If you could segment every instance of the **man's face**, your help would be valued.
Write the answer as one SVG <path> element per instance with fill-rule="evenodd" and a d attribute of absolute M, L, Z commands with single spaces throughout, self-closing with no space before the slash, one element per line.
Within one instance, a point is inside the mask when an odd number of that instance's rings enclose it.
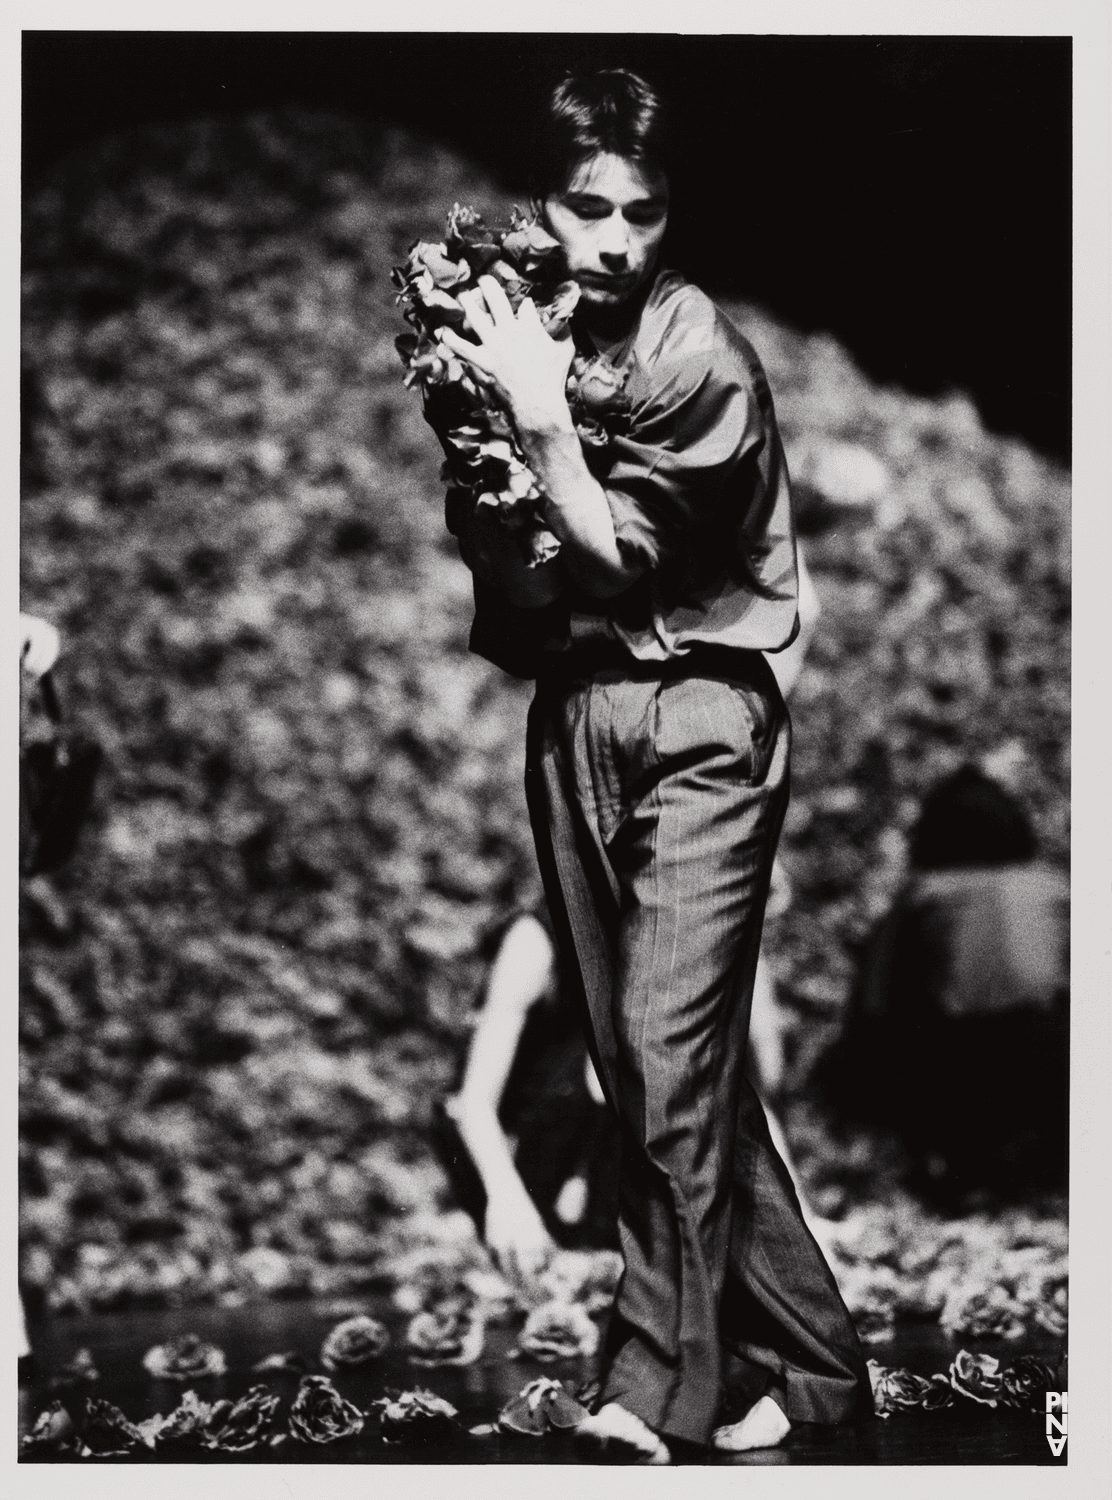
<path fill-rule="evenodd" d="M 565 247 L 570 275 L 581 284 L 581 305 L 588 311 L 610 312 L 629 300 L 651 276 L 667 224 L 668 185 L 662 176 L 646 174 L 638 164 L 612 154 L 600 154 L 580 164 L 563 190 L 547 197 L 542 206 L 546 227 Z"/>

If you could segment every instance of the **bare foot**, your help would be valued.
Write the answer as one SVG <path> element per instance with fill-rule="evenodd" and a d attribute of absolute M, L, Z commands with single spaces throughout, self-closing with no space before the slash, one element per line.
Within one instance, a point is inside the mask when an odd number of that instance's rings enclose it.
<path fill-rule="evenodd" d="M 664 1465 L 671 1463 L 671 1455 L 663 1440 L 640 1419 L 615 1402 L 602 1407 L 598 1413 L 587 1418 L 575 1428 L 576 1436 L 591 1441 L 603 1449 L 612 1441 L 626 1445 L 635 1450 L 639 1464 Z"/>
<path fill-rule="evenodd" d="M 781 1443 L 792 1426 L 782 1410 L 770 1396 L 764 1396 L 752 1407 L 740 1421 L 717 1429 L 712 1436 L 712 1446 L 721 1451 L 739 1452 L 753 1449 L 774 1447 Z"/>

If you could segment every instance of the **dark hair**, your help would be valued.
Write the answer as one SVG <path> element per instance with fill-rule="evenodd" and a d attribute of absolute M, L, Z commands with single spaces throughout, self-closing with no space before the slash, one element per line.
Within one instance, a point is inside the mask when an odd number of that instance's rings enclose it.
<path fill-rule="evenodd" d="M 1037 847 L 1033 829 L 1022 807 L 1009 792 L 972 765 L 966 765 L 938 784 L 926 797 L 919 818 L 911 834 L 910 863 L 918 870 L 1002 865 L 1026 862 L 1034 857 Z"/>
<path fill-rule="evenodd" d="M 644 171 L 669 175 L 672 158 L 665 107 L 658 93 L 642 78 L 626 69 L 607 69 L 588 73 L 566 75 L 550 93 L 539 116 L 532 146 L 531 192 L 539 200 L 565 187 L 579 164 L 601 153 L 613 154 L 638 163 Z"/>

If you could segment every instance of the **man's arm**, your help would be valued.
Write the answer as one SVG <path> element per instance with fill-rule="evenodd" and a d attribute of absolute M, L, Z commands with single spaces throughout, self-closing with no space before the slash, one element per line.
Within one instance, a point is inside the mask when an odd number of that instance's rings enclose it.
<path fill-rule="evenodd" d="M 496 395 L 510 413 L 525 454 L 545 493 L 544 519 L 560 542 L 563 565 L 572 582 L 593 597 L 607 598 L 628 588 L 646 570 L 643 561 L 626 556 L 618 545 L 607 496 L 588 469 L 565 396 L 565 384 L 573 352 L 570 338 L 557 342 L 546 333 L 531 300 L 524 301 L 516 317 L 502 288 L 493 277 L 480 279 L 481 293 L 462 293 L 460 297 L 479 343 L 473 343 L 446 327 L 439 335 L 449 350 L 467 363 L 474 375 Z"/>

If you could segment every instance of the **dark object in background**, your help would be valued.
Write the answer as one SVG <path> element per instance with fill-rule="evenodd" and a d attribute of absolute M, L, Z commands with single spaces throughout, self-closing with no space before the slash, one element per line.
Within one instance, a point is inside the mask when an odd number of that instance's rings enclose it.
<path fill-rule="evenodd" d="M 966 765 L 935 787 L 926 797 L 919 817 L 911 833 L 910 860 L 912 867 L 921 871 L 978 867 L 985 868 L 1020 864 L 1033 860 L 1038 849 L 1032 827 L 1022 808 L 1004 788 L 971 765 Z"/>
<path fill-rule="evenodd" d="M 99 744 L 84 733 L 65 725 L 51 675 L 47 672 L 36 683 L 40 719 L 46 730 L 20 746 L 19 776 L 20 792 L 20 871 L 24 877 L 55 870 L 71 856 L 89 812 L 103 753 Z"/>
<path fill-rule="evenodd" d="M 1062 873 L 1037 861 L 1035 836 L 1022 808 L 1008 792 L 975 768 L 967 765 L 932 790 L 911 836 L 911 874 L 903 890 L 871 936 L 842 1037 L 821 1064 L 815 1081 L 840 1113 L 897 1130 L 911 1151 L 924 1184 L 947 1195 L 984 1187 L 1013 1199 L 1065 1187 L 1068 1137 L 1068 882 Z"/>

